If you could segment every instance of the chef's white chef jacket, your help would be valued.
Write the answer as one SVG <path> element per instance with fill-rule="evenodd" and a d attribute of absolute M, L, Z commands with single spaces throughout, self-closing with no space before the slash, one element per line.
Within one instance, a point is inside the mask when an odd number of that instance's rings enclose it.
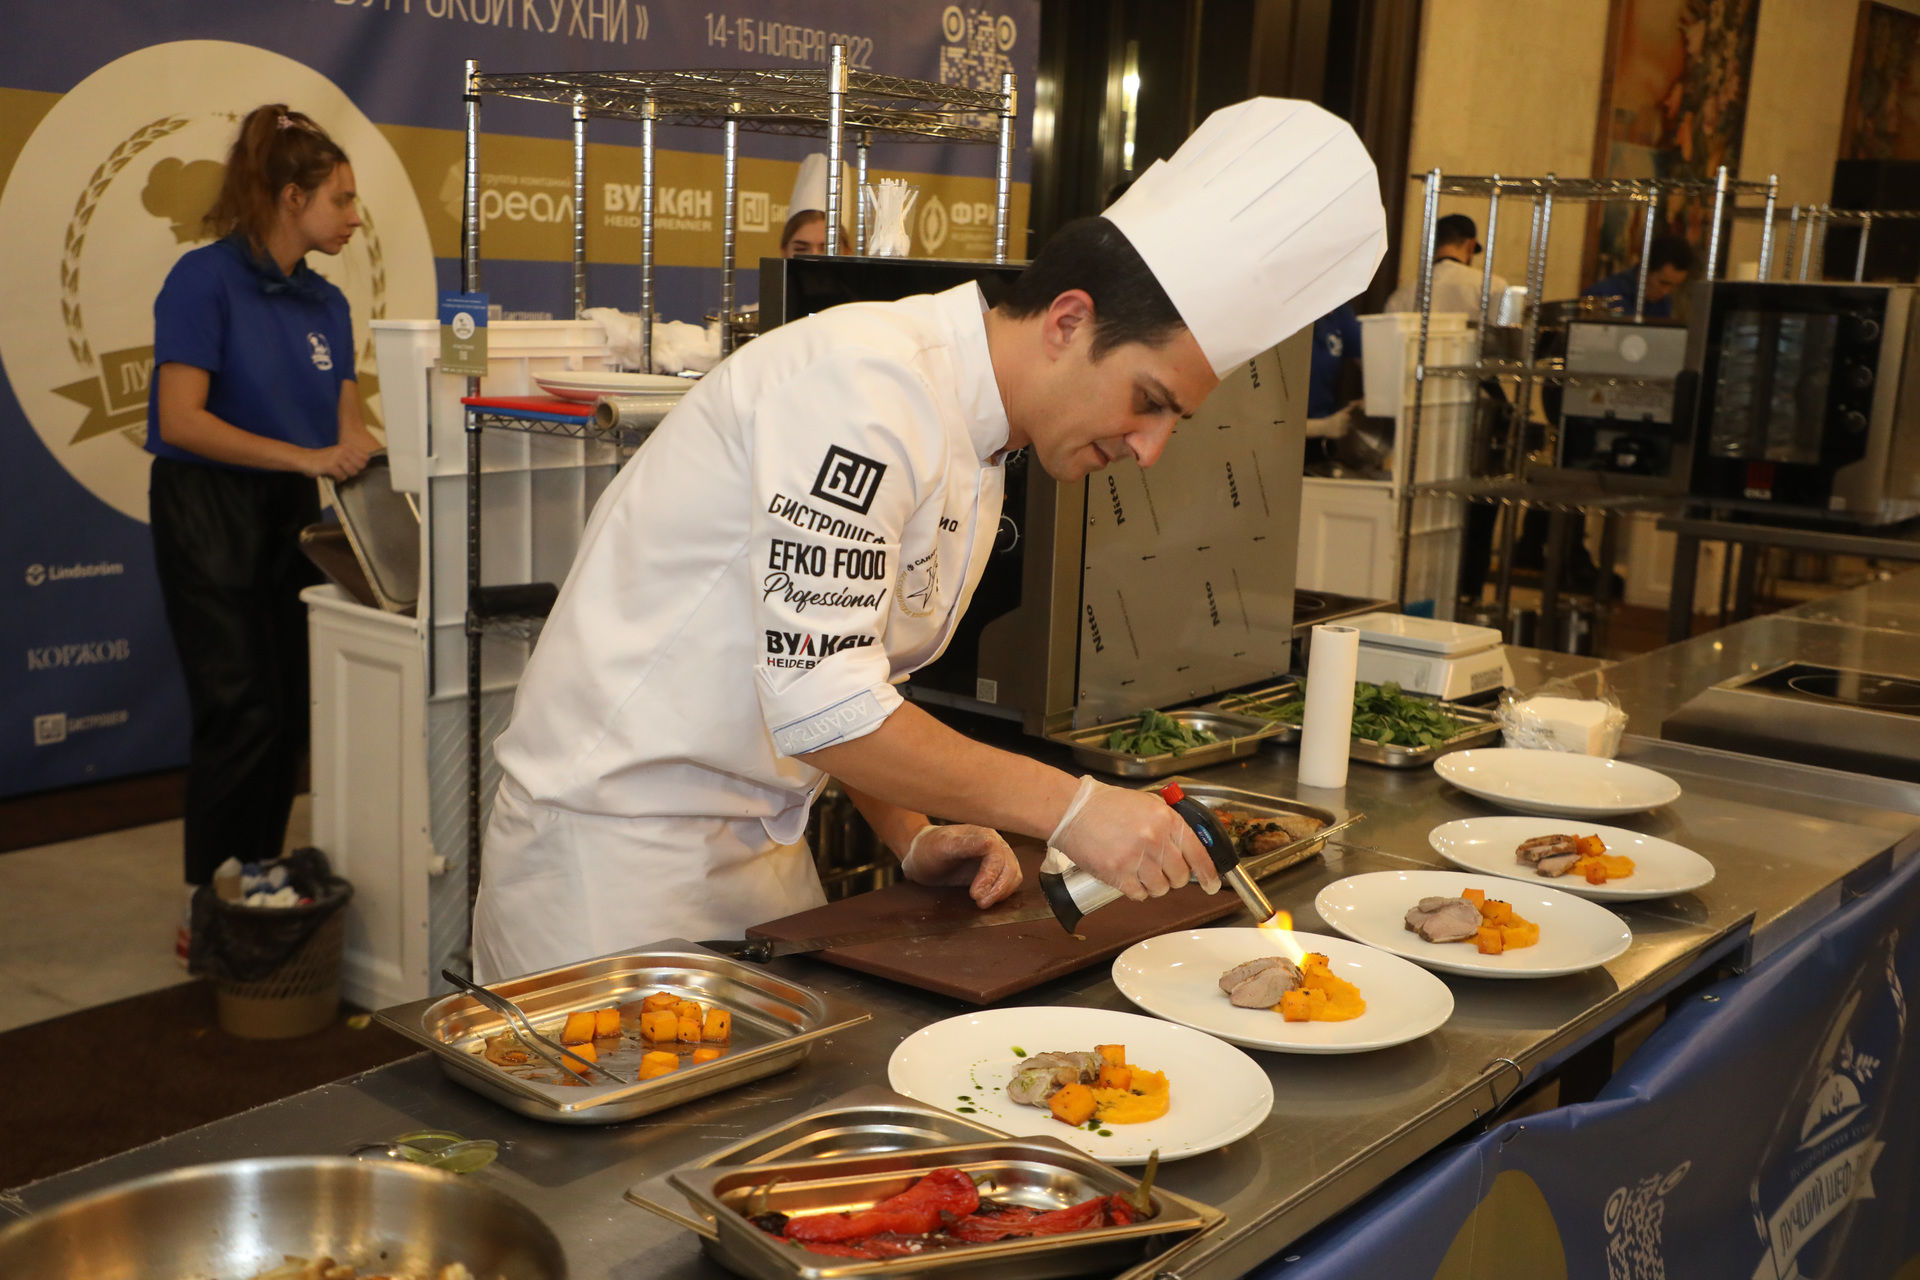
<path fill-rule="evenodd" d="M 1435 313 L 1450 312 L 1465 313 L 1478 324 L 1483 271 L 1452 258 L 1437 258 L 1434 263 L 1431 310 Z M 1416 279 L 1401 285 L 1391 293 L 1383 310 L 1387 312 L 1417 312 L 1419 307 L 1418 283 Z M 1508 286 L 1506 279 L 1497 274 L 1493 278 L 1489 298 L 1490 320 Z"/>
<path fill-rule="evenodd" d="M 871 733 L 903 700 L 894 686 L 942 652 L 979 579 L 999 526 L 1009 425 L 990 363 L 979 288 L 970 283 L 940 294 L 835 308 L 778 328 L 746 345 L 699 381 L 613 481 L 594 509 L 572 568 L 520 682 L 512 720 L 495 745 L 502 780 L 488 828 L 475 926 L 476 967 L 487 982 L 665 937 L 737 936 L 744 928 L 824 901 L 801 835 L 824 775 L 792 757 Z"/>

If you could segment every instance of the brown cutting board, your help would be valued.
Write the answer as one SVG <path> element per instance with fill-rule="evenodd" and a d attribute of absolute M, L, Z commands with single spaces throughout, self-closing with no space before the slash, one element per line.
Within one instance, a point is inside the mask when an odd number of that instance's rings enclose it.
<path fill-rule="evenodd" d="M 1108 961 L 1137 941 L 1215 921 L 1241 908 L 1238 897 L 1227 887 L 1211 897 L 1193 884 L 1144 903 L 1121 899 L 1083 918 L 1076 938 L 1051 920 L 968 929 L 925 937 L 908 937 L 812 953 L 814 957 L 864 973 L 983 1005 L 1093 965 Z M 964 888 L 933 888 L 902 882 L 749 928 L 749 935 L 791 940 L 961 919 L 977 913 Z M 1036 841 L 1011 840 L 1024 872 L 1023 885 L 1004 906 L 1041 906 L 1044 901 L 1036 874 L 1044 851 Z"/>

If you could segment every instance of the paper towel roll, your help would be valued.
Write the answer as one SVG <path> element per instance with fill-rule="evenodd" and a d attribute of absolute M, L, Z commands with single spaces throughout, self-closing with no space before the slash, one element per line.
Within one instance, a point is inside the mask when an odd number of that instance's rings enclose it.
<path fill-rule="evenodd" d="M 1336 625 L 1316 625 L 1312 634 L 1297 779 L 1307 787 L 1343 789 L 1347 782 L 1354 691 L 1358 653 L 1359 633 L 1355 628 Z"/>

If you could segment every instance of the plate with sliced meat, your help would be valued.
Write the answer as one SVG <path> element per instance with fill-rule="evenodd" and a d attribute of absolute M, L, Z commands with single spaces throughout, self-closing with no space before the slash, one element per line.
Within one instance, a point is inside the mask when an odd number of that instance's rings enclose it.
<path fill-rule="evenodd" d="M 1355 989 L 1356 1001 L 1321 1001 L 1331 1007 L 1315 1011 L 1311 1001 L 1297 1012 L 1280 1007 L 1288 992 L 1323 986 L 1312 964 L 1287 957 L 1271 935 L 1259 928 L 1208 928 L 1167 934 L 1136 943 L 1115 959 L 1111 973 L 1119 990 L 1143 1010 L 1246 1047 L 1301 1054 L 1355 1053 L 1389 1047 L 1425 1036 L 1450 1018 L 1454 1004 L 1451 991 L 1437 977 L 1403 959 L 1343 937 L 1301 933 L 1290 935 L 1301 951 L 1324 956 L 1326 973 Z"/>
<path fill-rule="evenodd" d="M 1581 972 L 1602 965 L 1623 953 L 1632 942 L 1631 930 L 1619 916 L 1595 903 L 1548 886 L 1483 874 L 1433 870 L 1375 872 L 1349 877 L 1323 887 L 1315 899 L 1316 910 L 1328 925 L 1350 938 L 1437 971 L 1489 978 L 1541 978 Z"/>
<path fill-rule="evenodd" d="M 888 1061 L 888 1082 L 895 1091 L 1018 1136 L 1041 1135 L 1057 1138 L 1111 1165 L 1143 1164 L 1156 1149 L 1164 1162 L 1199 1154 L 1240 1139 L 1267 1120 L 1274 1097 L 1266 1070 L 1243 1051 L 1198 1030 L 1130 1012 L 1070 1006 L 1030 1006 L 979 1010 L 933 1023 L 902 1040 Z M 1069 1099 L 1093 1109 L 1071 1109 Z"/>
<path fill-rule="evenodd" d="M 1432 829 L 1429 841 L 1435 852 L 1463 869 L 1543 884 L 1598 901 L 1658 898 L 1691 891 L 1712 882 L 1716 869 L 1705 857 L 1677 843 L 1619 828 L 1565 819 L 1515 816 L 1462 819 Z"/>

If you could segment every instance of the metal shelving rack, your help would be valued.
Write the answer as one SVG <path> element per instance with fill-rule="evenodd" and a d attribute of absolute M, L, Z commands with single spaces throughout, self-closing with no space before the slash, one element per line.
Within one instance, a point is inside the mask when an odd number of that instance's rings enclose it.
<path fill-rule="evenodd" d="M 1559 545 L 1559 525 L 1571 516 L 1598 512 L 1603 518 L 1603 561 L 1611 550 L 1613 514 L 1663 506 L 1669 498 L 1597 474 L 1580 482 L 1540 483 L 1524 441 L 1537 385 L 1671 385 L 1671 378 L 1587 378 L 1565 372 L 1564 361 L 1536 359 L 1535 350 L 1555 203 L 1623 202 L 1646 205 L 1634 320 L 1643 320 L 1646 278 L 1657 219 L 1653 215 L 1667 195 L 1687 192 L 1712 195 L 1713 207 L 1704 277 L 1715 278 L 1720 268 L 1723 225 L 1741 197 L 1763 198 L 1762 227 L 1759 279 L 1769 278 L 1778 192 L 1777 175 L 1763 182 L 1732 179 L 1723 165 L 1712 180 L 1531 177 L 1447 174 L 1438 168 L 1411 176 L 1424 184 L 1418 291 L 1419 333 L 1406 455 L 1417 469 L 1426 380 L 1431 377 L 1512 379 L 1514 423 L 1508 435 L 1504 474 L 1420 483 L 1414 474 L 1401 486 L 1399 508 L 1400 563 L 1397 600 L 1406 603 L 1415 499 L 1424 493 L 1498 505 L 1503 512 L 1496 605 L 1503 628 L 1511 624 L 1512 561 L 1522 512 L 1531 506 L 1547 510 L 1555 523 L 1541 613 L 1542 630 L 1551 644 L 1556 603 L 1552 549 Z M 1481 354 L 1472 364 L 1429 366 L 1427 357 L 1431 318 L 1434 241 L 1441 195 L 1485 197 L 1488 201 L 1478 316 Z M 1518 359 L 1492 358 L 1484 353 L 1492 310 L 1493 253 L 1503 200 L 1527 200 L 1531 216 L 1525 280 L 1526 296 Z M 1479 431 L 1482 408 L 1476 397 L 1472 430 Z M 1607 582 L 1610 566 L 1602 563 L 1601 583 Z M 1548 449 L 1558 428 L 1549 423 Z M 1597 604 L 1605 611 L 1604 585 Z"/>
<path fill-rule="evenodd" d="M 1920 220 L 1920 210 L 1859 210 L 1837 209 L 1827 204 L 1795 205 L 1789 212 L 1785 263 L 1781 277 L 1803 282 L 1822 279 L 1815 264 L 1824 262 L 1827 233 L 1831 225 L 1837 223 L 1862 228 L 1854 267 L 1853 282 L 1864 281 L 1869 241 L 1873 228 L 1878 222 Z"/>
<path fill-rule="evenodd" d="M 465 105 L 465 175 L 463 199 L 462 291 L 481 288 L 478 188 L 481 98 L 488 95 L 568 106 L 573 121 L 573 203 L 572 288 L 575 318 L 586 311 L 586 162 L 589 119 L 629 119 L 641 124 L 642 178 L 639 312 L 643 371 L 650 372 L 654 293 L 654 208 L 656 128 L 664 124 L 724 130 L 721 278 L 722 355 L 732 351 L 739 134 L 743 131 L 827 139 L 827 224 L 841 226 L 842 170 L 849 132 L 853 135 L 857 188 L 866 185 L 869 149 L 876 136 L 889 140 L 993 144 L 997 147 L 994 262 L 1008 261 L 1014 125 L 1017 109 L 1015 77 L 1004 72 L 997 92 L 851 70 L 844 45 L 835 44 L 823 68 L 707 69 L 482 74 L 475 60 L 465 62 L 462 91 Z M 481 608 L 481 439 L 487 429 L 506 429 L 589 439 L 609 439 L 583 422 L 580 428 L 471 407 L 466 414 L 467 467 L 466 608 L 468 731 L 467 858 L 469 905 L 476 899 L 480 879 L 482 787 L 481 663 L 483 638 L 490 633 L 535 634 L 542 618 L 528 613 L 490 613 Z M 866 253 L 866 217 L 855 190 L 855 255 Z M 480 395 L 480 378 L 468 377 L 467 396 Z"/>

